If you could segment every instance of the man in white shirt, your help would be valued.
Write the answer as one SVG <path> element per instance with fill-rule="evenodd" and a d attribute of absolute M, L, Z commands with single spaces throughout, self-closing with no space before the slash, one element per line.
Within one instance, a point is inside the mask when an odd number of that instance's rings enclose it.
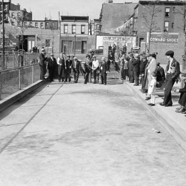
<path fill-rule="evenodd" d="M 94 84 L 96 84 L 97 72 L 99 66 L 99 62 L 100 61 L 96 60 L 96 56 L 95 55 L 93 56 L 92 67 L 94 80 Z"/>

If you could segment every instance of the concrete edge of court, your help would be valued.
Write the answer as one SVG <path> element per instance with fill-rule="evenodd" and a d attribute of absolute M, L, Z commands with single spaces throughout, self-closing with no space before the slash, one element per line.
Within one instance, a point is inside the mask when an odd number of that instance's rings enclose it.
<path fill-rule="evenodd" d="M 21 90 L 20 90 L 13 94 L 9 96 L 2 100 L 0 100 L 0 112 L 4 110 L 10 106 L 14 103 L 30 93 L 41 86 L 45 83 L 46 83 L 46 82 L 42 80 L 38 80 L 38 81 L 28 86 Z"/>
<path fill-rule="evenodd" d="M 146 101 L 145 98 L 145 94 L 143 94 L 140 90 L 141 86 L 133 86 L 133 84 L 127 82 L 125 83 L 124 83 L 132 93 L 140 99 L 142 104 L 160 123 L 163 128 L 173 137 L 182 148 L 186 151 L 186 118 L 183 114 L 179 114 L 175 112 L 175 108 L 179 105 L 175 103 L 174 103 L 173 107 L 163 107 L 158 104 L 162 102 L 162 98 L 161 98 L 158 96 L 157 95 L 156 101 L 156 105 L 152 107 L 148 105 L 149 101 Z"/>

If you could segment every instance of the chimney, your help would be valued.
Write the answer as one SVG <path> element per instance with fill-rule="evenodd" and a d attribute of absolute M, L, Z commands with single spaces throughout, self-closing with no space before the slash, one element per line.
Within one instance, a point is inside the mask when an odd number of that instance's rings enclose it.
<path fill-rule="evenodd" d="M 108 0 L 108 3 L 113 3 L 113 0 Z"/>

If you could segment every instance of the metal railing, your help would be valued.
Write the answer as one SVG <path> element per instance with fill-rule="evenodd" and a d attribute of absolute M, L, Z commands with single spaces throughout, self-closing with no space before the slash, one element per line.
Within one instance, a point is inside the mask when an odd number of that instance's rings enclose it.
<path fill-rule="evenodd" d="M 32 63 L 34 64 L 30 64 L 22 66 L 15 68 L 3 70 L 0 73 L 0 99 L 3 99 L 20 90 L 25 88 L 26 87 L 39 80 L 40 78 L 40 71 L 39 64 L 37 63 Z"/>

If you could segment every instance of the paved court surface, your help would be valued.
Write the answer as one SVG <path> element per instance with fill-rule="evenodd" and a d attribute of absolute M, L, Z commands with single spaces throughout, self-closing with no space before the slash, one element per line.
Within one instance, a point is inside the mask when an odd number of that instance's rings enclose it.
<path fill-rule="evenodd" d="M 158 122 L 142 105 L 139 99 L 132 95 L 125 85 L 117 83 L 113 79 L 109 85 L 91 84 L 84 85 L 82 80 L 77 84 L 72 83 L 62 84 L 55 82 L 50 84 L 34 92 L 18 102 L 0 114 L 0 186 L 186 186 L 186 154 L 177 144 L 173 138 L 164 130 Z M 162 133 L 156 133 L 157 130 Z"/>

